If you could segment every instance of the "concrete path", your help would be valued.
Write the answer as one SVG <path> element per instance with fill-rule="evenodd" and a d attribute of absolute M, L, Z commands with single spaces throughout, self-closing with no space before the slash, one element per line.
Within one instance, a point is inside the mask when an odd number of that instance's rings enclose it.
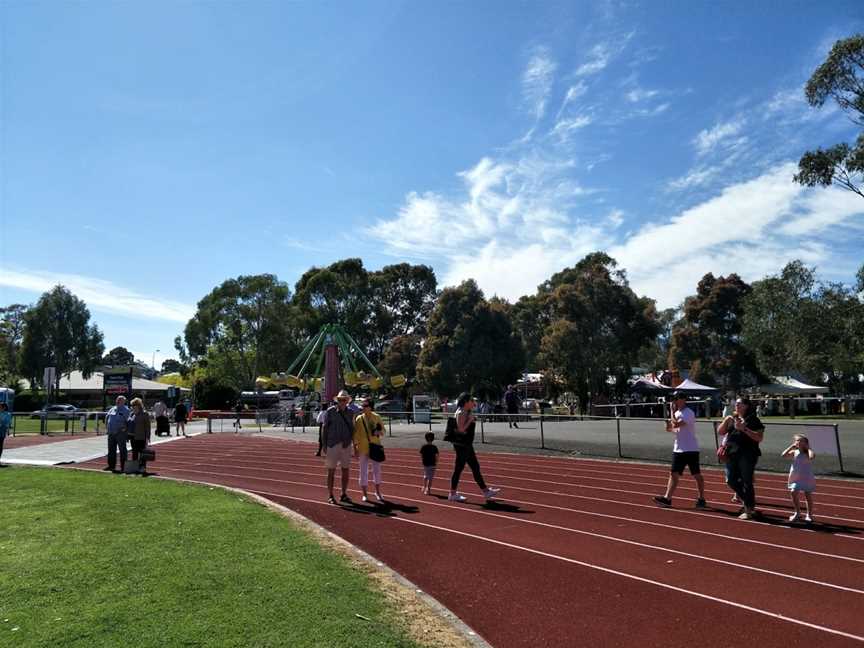
<path fill-rule="evenodd" d="M 0 463 L 7 464 L 36 465 L 46 466 L 69 463 L 78 463 L 106 456 L 107 450 L 107 441 L 105 435 L 100 435 L 39 444 L 4 450 Z M 186 427 L 188 436 L 195 436 L 206 433 L 204 425 L 191 425 Z M 184 437 L 153 437 L 150 444 L 155 445 L 178 440 Z"/>

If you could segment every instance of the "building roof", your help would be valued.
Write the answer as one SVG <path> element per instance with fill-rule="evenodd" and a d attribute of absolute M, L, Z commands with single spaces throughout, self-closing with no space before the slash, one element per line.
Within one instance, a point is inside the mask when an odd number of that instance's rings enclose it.
<path fill-rule="evenodd" d="M 62 376 L 60 380 L 59 389 L 65 392 L 102 392 L 104 379 L 102 372 L 95 372 L 85 379 L 81 371 L 76 370 Z M 133 376 L 132 381 L 132 392 L 166 392 L 171 385 Z M 184 392 L 191 391 L 187 388 L 179 388 Z M 29 389 L 29 382 L 25 381 L 25 386 Z"/>

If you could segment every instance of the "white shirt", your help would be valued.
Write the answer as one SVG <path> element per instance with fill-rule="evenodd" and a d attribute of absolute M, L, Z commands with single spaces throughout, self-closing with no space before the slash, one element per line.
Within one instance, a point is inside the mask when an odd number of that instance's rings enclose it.
<path fill-rule="evenodd" d="M 316 423 L 322 426 L 326 419 L 327 414 L 327 410 L 326 409 L 322 409 L 319 413 L 316 418 Z"/>
<path fill-rule="evenodd" d="M 675 421 L 684 423 L 680 427 L 676 428 L 674 445 L 673 450 L 674 453 L 699 451 L 699 444 L 696 435 L 695 414 L 690 408 L 685 406 L 684 409 L 675 412 L 674 417 Z"/>

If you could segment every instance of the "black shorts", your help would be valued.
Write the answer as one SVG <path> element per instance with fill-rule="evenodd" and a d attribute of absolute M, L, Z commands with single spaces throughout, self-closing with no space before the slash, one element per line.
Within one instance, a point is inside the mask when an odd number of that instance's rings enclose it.
<path fill-rule="evenodd" d="M 683 474 L 685 467 L 689 467 L 690 473 L 694 475 L 700 474 L 700 464 L 699 460 L 700 454 L 699 450 L 689 452 L 679 452 L 673 453 L 673 459 L 671 469 L 671 473 Z"/>

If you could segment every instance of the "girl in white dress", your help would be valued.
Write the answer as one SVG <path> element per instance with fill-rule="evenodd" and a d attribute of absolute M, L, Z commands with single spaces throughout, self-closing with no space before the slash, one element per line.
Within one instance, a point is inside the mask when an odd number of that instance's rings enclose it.
<path fill-rule="evenodd" d="M 809 447 L 809 441 L 805 435 L 796 434 L 793 438 L 793 442 L 788 448 L 784 450 L 781 456 L 793 458 L 788 479 L 788 485 L 794 509 L 794 513 L 790 516 L 789 521 L 794 522 L 801 519 L 800 502 L 800 492 L 804 493 L 806 501 L 806 513 L 803 519 L 807 523 L 811 523 L 813 519 L 813 499 L 812 494 L 815 490 L 815 478 L 812 464 L 815 454 Z"/>

